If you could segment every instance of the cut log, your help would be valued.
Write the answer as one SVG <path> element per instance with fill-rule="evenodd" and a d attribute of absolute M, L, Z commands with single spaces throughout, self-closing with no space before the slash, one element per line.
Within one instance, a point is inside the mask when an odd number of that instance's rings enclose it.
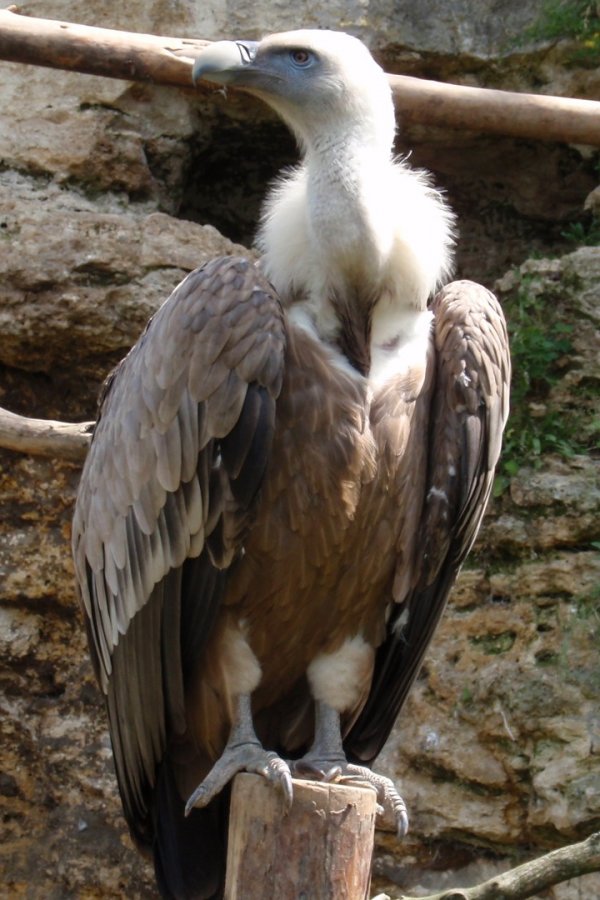
<path fill-rule="evenodd" d="M 282 795 L 262 777 L 241 773 L 235 779 L 232 791 L 225 900 L 256 900 L 260 898 L 276 898 L 280 900 L 367 900 L 369 893 L 376 810 L 376 795 L 371 787 L 293 780 L 294 796 L 291 811 L 286 815 Z"/>

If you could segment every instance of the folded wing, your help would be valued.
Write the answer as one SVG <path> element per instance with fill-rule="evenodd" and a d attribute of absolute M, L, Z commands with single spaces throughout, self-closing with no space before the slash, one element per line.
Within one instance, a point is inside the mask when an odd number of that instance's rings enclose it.
<path fill-rule="evenodd" d="M 157 767 L 165 752 L 167 737 L 185 731 L 185 682 L 208 639 L 218 609 L 228 568 L 240 552 L 266 468 L 274 429 L 275 402 L 282 385 L 284 334 L 281 306 L 268 283 L 246 258 L 219 258 L 188 275 L 157 313 L 136 345 L 107 381 L 91 448 L 83 471 L 73 525 L 73 551 L 94 666 L 107 700 L 115 762 L 126 817 L 137 842 L 148 847 L 153 837 L 150 808 Z"/>
<path fill-rule="evenodd" d="M 413 526 L 418 530 L 412 586 L 402 596 L 398 596 L 387 624 L 387 637 L 377 652 L 374 676 L 368 700 L 345 741 L 349 757 L 369 764 L 380 752 L 414 681 L 459 570 L 476 537 L 492 487 L 495 466 L 499 458 L 503 428 L 508 414 L 510 365 L 507 331 L 502 310 L 494 296 L 482 286 L 464 280 L 447 285 L 433 300 L 436 372 L 428 434 L 428 473 L 423 507 Z"/>

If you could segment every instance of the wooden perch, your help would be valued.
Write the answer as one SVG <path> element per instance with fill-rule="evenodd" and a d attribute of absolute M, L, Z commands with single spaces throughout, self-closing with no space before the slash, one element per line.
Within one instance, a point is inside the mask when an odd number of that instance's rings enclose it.
<path fill-rule="evenodd" d="M 88 422 L 73 424 L 57 421 L 28 418 L 12 413 L 0 407 L 0 447 L 28 454 L 75 461 L 84 461 L 91 439 L 91 433 L 94 423 Z"/>
<path fill-rule="evenodd" d="M 276 898 L 280 900 L 296 900 L 303 897 L 324 900 L 368 900 L 377 802 L 375 792 L 371 787 L 293 780 L 294 798 L 291 812 L 285 814 L 281 795 L 263 777 L 241 773 L 234 781 L 231 802 L 225 900 L 255 900 L 259 898 Z"/>
<path fill-rule="evenodd" d="M 139 34 L 22 16 L 3 9 L 0 13 L 0 59 L 85 73 L 181 87 L 191 87 L 191 66 L 196 55 L 209 41 Z M 459 86 L 399 75 L 389 75 L 396 105 L 403 121 L 526 138 L 587 144 L 600 146 L 600 102 Z"/>

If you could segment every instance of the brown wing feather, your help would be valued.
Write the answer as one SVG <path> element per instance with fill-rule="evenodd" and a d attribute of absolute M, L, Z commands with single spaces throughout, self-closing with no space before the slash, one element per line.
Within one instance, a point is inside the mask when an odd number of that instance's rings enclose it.
<path fill-rule="evenodd" d="M 284 333 L 280 304 L 263 276 L 246 259 L 220 258 L 191 273 L 165 302 L 135 346 L 107 382 L 91 448 L 82 475 L 73 522 L 73 552 L 94 665 L 107 702 L 116 767 L 126 816 L 135 837 L 143 844 L 151 843 L 150 796 L 169 735 L 185 730 L 184 683 L 209 635 L 223 590 L 224 573 L 241 546 L 263 477 L 273 434 L 275 402 L 282 386 Z"/>
<path fill-rule="evenodd" d="M 418 529 L 417 552 L 411 590 L 394 598 L 397 604 L 387 624 L 387 637 L 377 652 L 374 676 L 368 700 L 345 741 L 350 757 L 370 763 L 381 750 L 413 683 L 459 570 L 476 537 L 490 493 L 508 411 L 510 366 L 507 332 L 502 310 L 494 296 L 481 286 L 466 281 L 449 284 L 433 301 L 436 375 L 429 426 L 429 459 L 424 505 L 414 526 Z M 395 584 L 405 583 L 399 570 Z M 407 563 L 399 557 L 399 568 Z"/>

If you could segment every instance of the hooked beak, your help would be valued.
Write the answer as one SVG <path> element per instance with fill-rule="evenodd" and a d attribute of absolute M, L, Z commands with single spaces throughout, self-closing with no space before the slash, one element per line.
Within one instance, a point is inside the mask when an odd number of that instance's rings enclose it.
<path fill-rule="evenodd" d="M 224 85 L 234 84 L 238 78 L 254 60 L 259 44 L 253 41 L 220 41 L 214 43 L 201 52 L 194 62 L 192 73 L 192 79 L 194 86 L 200 79 Z"/>

